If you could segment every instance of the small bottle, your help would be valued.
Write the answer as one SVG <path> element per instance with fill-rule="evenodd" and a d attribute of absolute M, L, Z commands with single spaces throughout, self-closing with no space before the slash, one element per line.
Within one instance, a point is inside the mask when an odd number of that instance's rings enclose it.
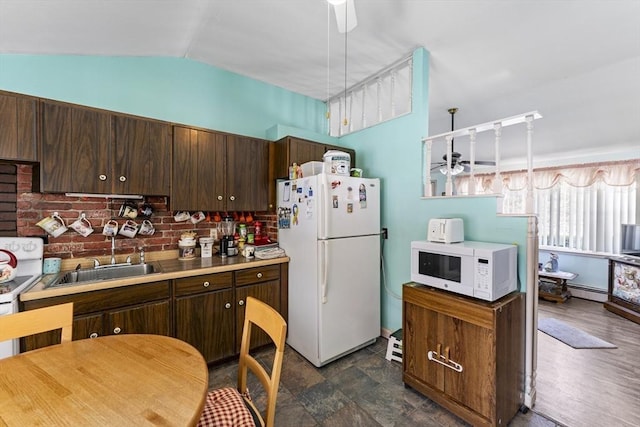
<path fill-rule="evenodd" d="M 255 227 L 255 237 L 256 239 L 260 239 L 262 232 L 261 228 L 262 226 L 261 222 L 257 221 L 256 220 Z"/>

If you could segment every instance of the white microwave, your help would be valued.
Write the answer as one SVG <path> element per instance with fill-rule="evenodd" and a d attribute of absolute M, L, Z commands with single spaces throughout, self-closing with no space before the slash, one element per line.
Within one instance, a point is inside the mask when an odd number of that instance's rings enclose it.
<path fill-rule="evenodd" d="M 494 301 L 517 289 L 517 245 L 470 241 L 450 244 L 426 241 L 412 241 L 411 246 L 411 280 L 418 283 L 488 301 Z"/>

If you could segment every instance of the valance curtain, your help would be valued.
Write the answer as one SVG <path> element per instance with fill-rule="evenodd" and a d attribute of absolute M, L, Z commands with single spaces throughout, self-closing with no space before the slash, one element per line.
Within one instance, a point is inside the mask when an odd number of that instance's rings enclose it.
<path fill-rule="evenodd" d="M 629 161 L 591 164 L 559 168 L 547 168 L 534 171 L 534 210 L 539 220 L 539 245 L 544 246 L 554 246 L 592 252 L 618 253 L 620 244 L 620 224 L 635 223 L 638 210 L 638 181 L 640 181 L 640 159 L 634 159 Z M 503 213 L 524 213 L 528 180 L 526 171 L 502 173 Z M 491 194 L 496 174 L 475 175 L 473 184 L 468 176 L 456 176 L 455 183 L 459 195 L 469 194 L 469 185 L 475 185 L 476 194 Z"/>
<path fill-rule="evenodd" d="M 561 182 L 576 187 L 586 187 L 600 181 L 611 186 L 629 186 L 634 184 L 640 175 L 640 158 L 622 162 L 591 164 L 560 168 L 547 168 L 534 171 L 534 189 L 548 189 Z M 516 171 L 514 172 L 505 172 L 501 174 L 504 188 L 511 191 L 519 191 L 527 188 L 527 171 Z M 491 192 L 495 174 L 478 174 L 474 175 L 477 194 L 487 194 Z M 468 194 L 470 177 L 467 175 L 454 177 L 458 195 Z"/>

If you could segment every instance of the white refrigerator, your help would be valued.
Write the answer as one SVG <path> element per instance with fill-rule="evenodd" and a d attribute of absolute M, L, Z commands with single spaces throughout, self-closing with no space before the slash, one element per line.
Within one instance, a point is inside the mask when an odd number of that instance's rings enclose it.
<path fill-rule="evenodd" d="M 312 176 L 278 183 L 278 243 L 290 258 L 288 300 L 288 344 L 317 367 L 321 366 L 374 342 L 380 332 L 380 180 L 325 174 Z"/>

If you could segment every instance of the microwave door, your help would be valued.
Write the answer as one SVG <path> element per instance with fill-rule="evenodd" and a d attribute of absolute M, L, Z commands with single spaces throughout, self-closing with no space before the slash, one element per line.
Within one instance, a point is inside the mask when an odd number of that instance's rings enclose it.
<path fill-rule="evenodd" d="M 423 284 L 469 296 L 473 296 L 473 286 L 468 277 L 469 273 L 467 263 L 463 259 L 464 255 L 457 255 L 418 250 L 417 253 L 417 270 L 412 276 L 412 280 Z"/>

